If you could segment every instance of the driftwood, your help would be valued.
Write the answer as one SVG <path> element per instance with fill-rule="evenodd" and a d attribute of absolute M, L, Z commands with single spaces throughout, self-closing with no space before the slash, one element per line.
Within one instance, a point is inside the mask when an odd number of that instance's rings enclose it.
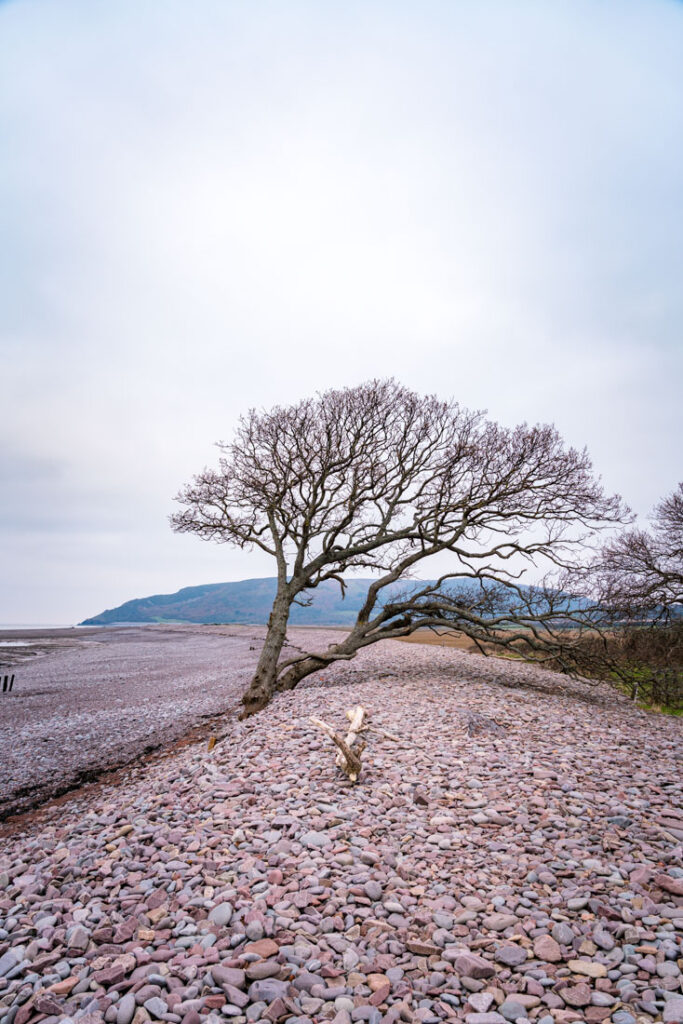
<path fill-rule="evenodd" d="M 330 725 L 318 718 L 314 717 L 308 718 L 311 723 L 324 731 L 331 739 L 338 749 L 335 763 L 347 776 L 351 782 L 355 783 L 358 779 L 361 769 L 361 755 L 365 745 L 364 741 L 359 741 L 359 734 L 363 729 L 365 710 L 361 705 L 348 711 L 349 728 L 345 739 Z"/>

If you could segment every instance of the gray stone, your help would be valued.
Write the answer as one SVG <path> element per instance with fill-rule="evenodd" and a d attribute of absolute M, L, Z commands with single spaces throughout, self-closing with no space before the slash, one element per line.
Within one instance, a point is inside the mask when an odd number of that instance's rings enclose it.
<path fill-rule="evenodd" d="M 271 977 L 254 981 L 250 986 L 248 990 L 249 999 L 253 1002 L 265 1001 L 268 1005 L 277 998 L 284 998 L 287 994 L 289 986 L 288 982 L 278 980 Z"/>
<path fill-rule="evenodd" d="M 495 956 L 496 961 L 510 967 L 515 967 L 520 965 L 526 961 L 527 957 L 526 951 L 523 947 L 515 945 L 506 945 L 501 947 L 496 951 Z"/>
<path fill-rule="evenodd" d="M 3 977 L 8 974 L 21 963 L 21 958 L 16 955 L 12 950 L 9 950 L 0 957 L 0 976 Z"/>
<path fill-rule="evenodd" d="M 521 1018 L 527 1019 L 527 1010 L 521 1003 L 517 1002 L 513 999 L 506 999 L 499 1008 L 499 1013 L 508 1021 L 516 1021 Z"/>
<path fill-rule="evenodd" d="M 152 1018 L 163 1019 L 168 1012 L 168 1006 L 164 1000 L 158 996 L 155 996 L 146 1000 L 143 1005 Z"/>
<path fill-rule="evenodd" d="M 354 1010 L 355 1006 L 353 999 L 347 996 L 339 996 L 334 1001 L 336 1011 L 344 1011 L 349 1014 Z"/>
<path fill-rule="evenodd" d="M 260 980 L 276 976 L 280 972 L 281 966 L 279 963 L 273 960 L 262 960 L 254 963 L 246 968 L 246 974 L 247 978 L 253 981 Z"/>
<path fill-rule="evenodd" d="M 371 1005 L 362 1005 L 355 1008 L 351 1015 L 353 1021 L 365 1021 L 369 1024 L 380 1024 L 382 1017 L 380 1011 Z"/>
<path fill-rule="evenodd" d="M 364 884 L 364 890 L 369 899 L 375 901 L 380 900 L 382 896 L 382 886 L 377 881 L 371 880 Z"/>
<path fill-rule="evenodd" d="M 665 1024 L 680 1024 L 683 1020 L 683 996 L 676 996 L 665 1001 L 662 1013 L 662 1019 Z"/>
<path fill-rule="evenodd" d="M 614 937 L 607 931 L 599 926 L 594 929 L 592 937 L 596 945 L 601 949 L 610 952 L 616 945 Z"/>
<path fill-rule="evenodd" d="M 211 966 L 211 974 L 217 986 L 228 985 L 240 989 L 244 988 L 246 983 L 245 971 L 238 968 L 232 968 L 219 964 Z"/>
<path fill-rule="evenodd" d="M 518 920 L 515 915 L 500 913 L 494 913 L 483 918 L 484 927 L 494 931 L 503 931 L 517 924 Z"/>
<path fill-rule="evenodd" d="M 603 1007 L 607 1007 L 612 1005 L 617 1001 L 616 997 L 606 992 L 598 991 L 594 991 L 591 996 L 591 1005 Z"/>
<path fill-rule="evenodd" d="M 118 1003 L 116 1017 L 116 1024 L 131 1024 L 136 1010 L 136 1002 L 133 993 L 126 993 Z"/>
<path fill-rule="evenodd" d="M 573 930 L 569 925 L 563 922 L 559 922 L 553 926 L 551 934 L 554 939 L 562 946 L 571 946 L 573 942 L 574 936 Z"/>
<path fill-rule="evenodd" d="M 300 840 L 302 844 L 312 849 L 317 848 L 321 848 L 330 844 L 332 841 L 327 834 L 315 831 L 309 831 L 302 836 Z"/>
<path fill-rule="evenodd" d="M 261 922 L 257 920 L 253 920 L 248 923 L 245 928 L 245 933 L 248 939 L 252 941 L 257 941 L 264 937 L 264 928 Z"/>
<path fill-rule="evenodd" d="M 225 902 L 219 904 L 210 910 L 208 920 L 220 927 L 226 926 L 230 921 L 233 915 L 233 906 L 229 903 Z"/>
<path fill-rule="evenodd" d="M 578 897 L 572 898 L 567 901 L 567 907 L 571 910 L 575 911 L 584 909 L 588 905 L 589 897 Z"/>

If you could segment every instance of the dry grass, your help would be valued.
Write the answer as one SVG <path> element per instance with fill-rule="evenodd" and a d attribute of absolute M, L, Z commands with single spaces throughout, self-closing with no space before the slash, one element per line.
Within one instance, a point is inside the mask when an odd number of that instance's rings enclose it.
<path fill-rule="evenodd" d="M 465 634 L 457 632 L 437 633 L 429 629 L 423 629 L 405 637 L 397 638 L 402 642 L 432 645 L 455 648 L 470 653 L 481 653 L 476 644 Z M 491 645 L 488 653 L 495 654 L 497 649 Z"/>

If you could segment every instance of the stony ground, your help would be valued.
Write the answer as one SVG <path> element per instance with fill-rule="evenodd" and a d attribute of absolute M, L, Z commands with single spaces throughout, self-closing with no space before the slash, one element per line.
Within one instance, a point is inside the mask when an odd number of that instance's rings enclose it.
<path fill-rule="evenodd" d="M 209 755 L 205 743 L 182 747 L 171 757 L 123 772 L 115 782 L 93 785 L 5 830 L 0 857 L 0 1020 L 15 1024 L 33 1021 L 134 1022 L 317 1021 L 501 1023 L 682 1020 L 683 832 L 680 722 L 633 711 L 602 692 L 575 687 L 563 695 L 563 681 L 539 670 L 479 658 L 457 651 L 388 643 L 284 696 L 247 724 L 229 716 L 222 727 L 227 736 Z M 346 708 L 363 702 L 377 731 L 368 733 L 361 782 L 352 788 L 338 772 L 329 740 L 307 722 L 310 713 L 341 725 Z"/>
<path fill-rule="evenodd" d="M 0 818 L 31 806 L 84 781 L 104 769 L 128 762 L 145 751 L 170 742 L 195 726 L 237 704 L 244 680 L 255 664 L 264 630 L 254 627 L 192 627 L 147 626 L 91 630 L 53 630 L 39 636 L 28 631 L 15 633 L 28 646 L 2 646 L 3 639 L 15 634 L 0 634 L 0 661 L 5 660 L 4 672 L 15 672 L 13 692 L 0 695 L 0 747 L 3 752 L 3 767 L 0 776 Z"/>

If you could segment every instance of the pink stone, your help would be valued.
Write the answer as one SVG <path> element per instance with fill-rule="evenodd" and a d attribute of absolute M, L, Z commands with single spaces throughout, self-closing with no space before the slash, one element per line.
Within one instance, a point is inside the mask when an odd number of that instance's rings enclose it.
<path fill-rule="evenodd" d="M 534 954 L 538 959 L 549 962 L 554 963 L 561 961 L 562 957 L 561 949 L 558 943 L 549 935 L 544 935 L 537 937 L 534 941 L 533 948 Z"/>
<path fill-rule="evenodd" d="M 591 989 L 589 985 L 585 983 L 580 983 L 576 985 L 568 987 L 562 989 L 560 994 L 563 1000 L 569 1005 L 573 1007 L 584 1007 L 589 1005 L 591 997 Z"/>
<path fill-rule="evenodd" d="M 495 969 L 493 965 L 482 957 L 476 954 L 467 952 L 464 952 L 455 959 L 455 969 L 459 974 L 473 978 L 477 980 L 492 977 L 495 973 Z"/>
<path fill-rule="evenodd" d="M 104 987 L 115 986 L 125 978 L 125 969 L 120 965 L 115 964 L 110 967 L 94 972 L 93 976 L 95 981 Z"/>
<path fill-rule="evenodd" d="M 654 878 L 654 882 L 662 889 L 676 896 L 683 896 L 683 878 L 674 878 L 663 873 L 657 873 Z"/>

